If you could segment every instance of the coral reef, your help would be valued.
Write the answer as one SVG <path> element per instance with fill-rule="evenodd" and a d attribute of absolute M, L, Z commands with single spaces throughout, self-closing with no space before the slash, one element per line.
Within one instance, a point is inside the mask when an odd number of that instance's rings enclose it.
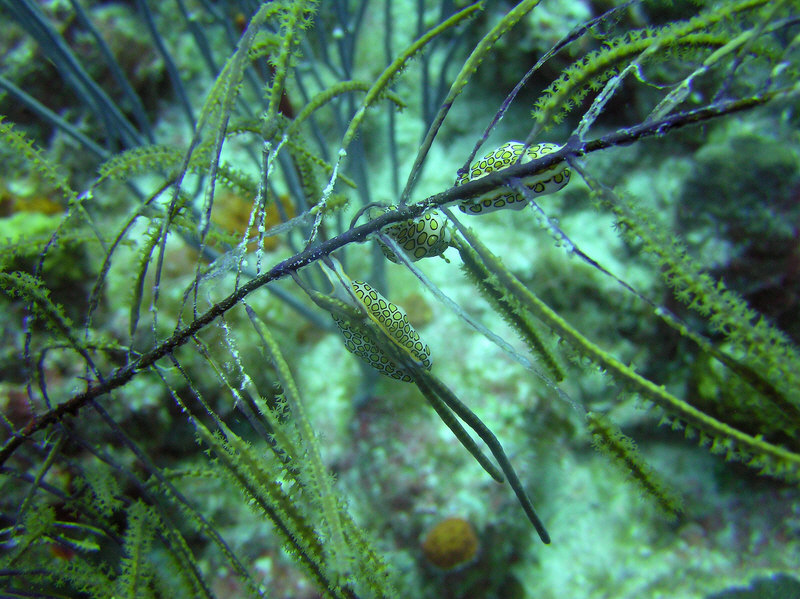
<path fill-rule="evenodd" d="M 800 555 L 800 356 L 798 323 L 800 151 L 797 138 L 798 20 L 794 2 L 496 2 L 307 0 L 138 2 L 0 0 L 0 39 L 6 60 L 0 73 L 0 334 L 0 594 L 4 596 L 380 598 L 719 597 L 791 592 Z"/>

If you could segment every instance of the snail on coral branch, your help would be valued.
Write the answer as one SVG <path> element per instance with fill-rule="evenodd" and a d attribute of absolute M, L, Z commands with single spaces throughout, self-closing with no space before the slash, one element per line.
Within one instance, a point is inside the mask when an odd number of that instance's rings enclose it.
<path fill-rule="evenodd" d="M 413 262 L 428 257 L 440 256 L 450 245 L 451 237 L 446 218 L 441 212 L 435 210 L 426 213 L 417 219 L 412 219 L 384 228 L 381 232 L 390 237 L 403 249 L 408 259 Z M 399 263 L 394 251 L 378 238 L 379 245 L 384 255 L 392 262 Z M 373 217 L 377 216 L 390 210 L 397 210 L 393 205 L 374 213 Z"/>
<path fill-rule="evenodd" d="M 319 262 L 333 286 L 332 294 L 324 294 L 308 287 L 297 274 L 293 272 L 293 278 L 317 305 L 330 312 L 344 336 L 347 349 L 360 357 L 381 373 L 399 380 L 415 383 L 445 424 L 491 477 L 500 483 L 507 479 L 527 516 L 544 543 L 549 543 L 550 539 L 504 450 L 495 436 L 477 416 L 453 394 L 451 390 L 430 372 L 431 367 L 430 350 L 410 324 L 403 309 L 390 302 L 365 282 L 351 280 L 337 260 L 329 256 Z M 471 428 L 486 445 L 496 460 L 497 466 L 487 457 L 465 429 L 462 422 Z"/>
<path fill-rule="evenodd" d="M 411 356 L 413 360 L 427 370 L 431 369 L 430 349 L 422 342 L 418 333 L 411 325 L 404 310 L 388 300 L 364 281 L 350 281 L 353 292 L 370 319 L 387 333 L 400 350 Z M 409 383 L 412 379 L 407 373 L 403 365 L 394 360 L 377 344 L 360 330 L 351 326 L 347 321 L 333 314 L 333 318 L 345 338 L 345 345 L 348 350 L 360 357 L 381 373 Z"/>
<path fill-rule="evenodd" d="M 543 143 L 530 146 L 520 161 L 524 146 L 523 142 L 509 141 L 472 164 L 468 171 L 459 174 L 455 182 L 456 186 L 481 178 L 492 172 L 506 168 L 519 162 L 526 163 L 558 150 L 560 146 L 550 143 Z M 483 214 L 506 208 L 518 210 L 523 208 L 527 202 L 524 196 L 507 188 L 496 188 L 477 197 L 459 203 L 460 210 L 468 214 Z M 570 179 L 570 169 L 562 162 L 522 179 L 522 183 L 535 195 L 544 195 L 556 192 L 566 186 Z"/>
<path fill-rule="evenodd" d="M 413 380 L 408 373 L 409 367 L 418 367 L 427 370 L 431 368 L 430 350 L 410 323 L 404 310 L 388 300 L 365 282 L 350 279 L 338 261 L 331 258 L 327 264 L 322 263 L 325 273 L 333 286 L 333 294 L 327 295 L 305 288 L 307 292 L 317 304 L 329 311 L 345 339 L 345 345 L 348 350 L 361 358 L 382 374 L 408 383 Z"/>

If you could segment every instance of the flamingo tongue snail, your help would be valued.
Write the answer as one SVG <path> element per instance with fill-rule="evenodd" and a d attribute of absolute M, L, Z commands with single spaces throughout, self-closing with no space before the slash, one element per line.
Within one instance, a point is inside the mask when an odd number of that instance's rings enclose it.
<path fill-rule="evenodd" d="M 460 174 L 455 181 L 456 186 L 481 178 L 492 172 L 506 168 L 519 162 L 525 163 L 556 151 L 561 147 L 556 144 L 542 143 L 530 146 L 523 155 L 524 143 L 510 140 L 472 164 L 468 171 Z M 527 204 L 525 196 L 507 188 L 496 188 L 480 196 L 461 202 L 458 209 L 467 214 L 483 214 L 506 208 L 520 210 Z M 523 184 L 535 195 L 545 195 L 558 191 L 567 185 L 570 179 L 570 169 L 562 162 L 522 179 Z"/>

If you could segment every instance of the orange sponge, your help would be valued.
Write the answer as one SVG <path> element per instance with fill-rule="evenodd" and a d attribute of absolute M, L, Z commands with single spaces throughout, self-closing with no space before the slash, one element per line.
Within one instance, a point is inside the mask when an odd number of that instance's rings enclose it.
<path fill-rule="evenodd" d="M 471 561 L 476 555 L 478 548 L 478 539 L 472 525 L 464 519 L 452 517 L 444 520 L 437 524 L 427 535 L 422 544 L 422 550 L 429 562 L 443 569 L 451 569 Z"/>

